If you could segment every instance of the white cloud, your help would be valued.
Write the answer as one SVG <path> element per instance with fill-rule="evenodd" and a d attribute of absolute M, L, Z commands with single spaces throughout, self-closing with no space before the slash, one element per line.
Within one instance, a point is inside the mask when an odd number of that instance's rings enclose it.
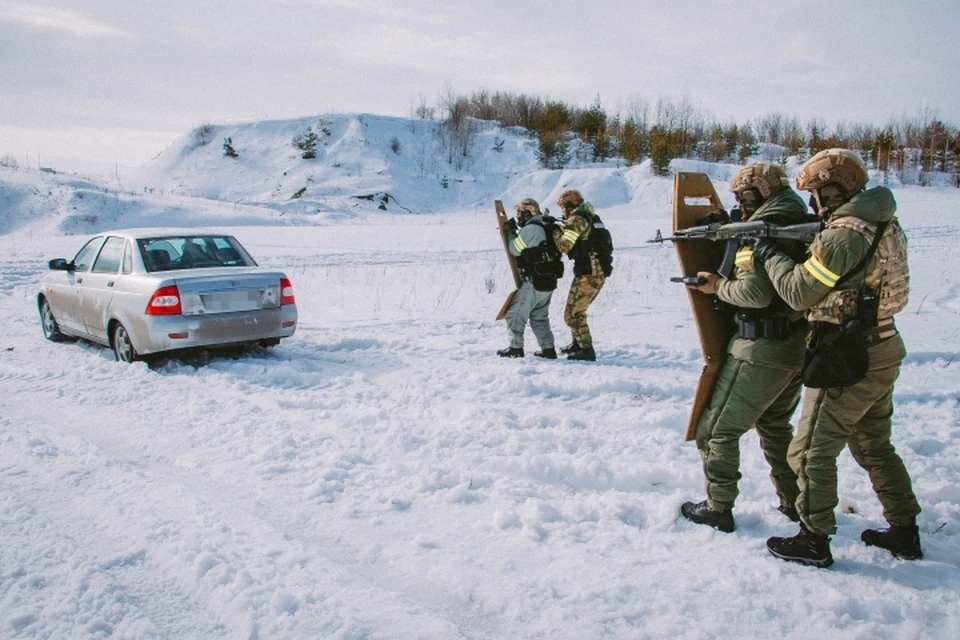
<path fill-rule="evenodd" d="M 296 117 L 323 112 L 365 112 L 408 116 L 410 104 L 418 95 L 434 102 L 449 88 L 462 95 L 482 90 L 522 93 L 587 107 L 598 95 L 607 111 L 640 97 L 653 106 L 659 98 L 685 96 L 720 121 L 744 121 L 773 112 L 831 123 L 857 121 L 878 124 L 927 104 L 952 124 L 960 117 L 960 84 L 944 80 L 955 76 L 956 56 L 950 53 L 954 25 L 960 18 L 960 4 L 921 0 L 908 6 L 891 0 L 854 0 L 842 4 L 824 0 L 774 5 L 762 0 L 642 0 L 633 3 L 597 0 L 588 5 L 566 1 L 428 0 L 413 3 L 391 0 L 236 0 L 226 4 L 180 0 L 150 3 L 125 0 L 43 0 L 0 0 L 0 84 L 5 90 L 0 125 L 127 127 L 179 132 L 204 120 L 219 121 L 258 113 L 270 118 Z"/>
<path fill-rule="evenodd" d="M 12 2 L 0 2 L 0 20 L 12 23 L 36 28 L 68 32 L 80 37 L 95 38 L 103 37 L 122 38 L 129 37 L 125 32 L 110 25 L 95 20 L 79 12 L 55 7 L 42 7 Z"/>

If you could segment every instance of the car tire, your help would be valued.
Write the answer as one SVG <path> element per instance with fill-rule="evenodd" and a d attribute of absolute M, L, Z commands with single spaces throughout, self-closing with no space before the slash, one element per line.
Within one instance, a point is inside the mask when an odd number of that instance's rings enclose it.
<path fill-rule="evenodd" d="M 45 338 L 54 342 L 62 342 L 67 340 L 67 336 L 62 333 L 56 320 L 53 314 L 49 303 L 47 299 L 43 298 L 40 304 L 40 311 L 41 327 Z"/>
<path fill-rule="evenodd" d="M 119 322 L 114 325 L 112 336 L 112 346 L 117 361 L 129 363 L 137 361 L 139 357 L 124 326 Z"/>

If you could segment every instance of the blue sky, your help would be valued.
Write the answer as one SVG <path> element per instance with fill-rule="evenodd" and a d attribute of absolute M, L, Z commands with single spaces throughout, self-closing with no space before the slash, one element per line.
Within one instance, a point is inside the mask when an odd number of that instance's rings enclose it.
<path fill-rule="evenodd" d="M 245 0 L 167 0 L 160 2 L 128 0 L 0 0 L 0 87 L 0 154 L 11 153 L 23 164 L 46 163 L 94 168 L 140 166 L 198 124 L 347 112 L 408 116 L 419 102 L 436 105 L 441 95 L 484 89 L 527 93 L 587 106 L 598 96 L 608 112 L 625 111 L 632 102 L 684 97 L 718 119 L 743 121 L 777 111 L 806 120 L 884 123 L 890 119 L 927 109 L 953 124 L 960 122 L 960 57 L 953 46 L 960 4 L 929 0 L 907 3 L 890 0 L 860 1 L 759 2 L 752 0 L 527 1 Z"/>

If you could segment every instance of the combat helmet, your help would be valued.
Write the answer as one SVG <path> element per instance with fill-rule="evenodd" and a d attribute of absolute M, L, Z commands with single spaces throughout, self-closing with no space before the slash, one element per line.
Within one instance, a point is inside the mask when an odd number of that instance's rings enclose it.
<path fill-rule="evenodd" d="M 739 194 L 749 189 L 756 189 L 765 201 L 772 195 L 789 186 L 789 180 L 785 172 L 778 164 L 767 162 L 756 162 L 747 165 L 737 172 L 730 183 L 730 189 L 734 194 Z"/>
<path fill-rule="evenodd" d="M 798 189 L 806 191 L 815 191 L 828 184 L 838 184 L 847 194 L 855 194 L 865 187 L 869 179 L 866 167 L 858 154 L 848 149 L 833 148 L 818 152 L 803 165 L 796 176 L 796 185 Z"/>
<path fill-rule="evenodd" d="M 569 208 L 574 209 L 584 202 L 584 198 L 579 191 L 570 189 L 572 190 L 566 190 L 562 192 L 557 201 L 558 206 L 563 210 Z"/>
<path fill-rule="evenodd" d="M 516 217 L 518 224 L 523 225 L 531 218 L 537 215 L 541 215 L 539 204 L 534 198 L 525 198 L 514 205 L 516 212 Z"/>

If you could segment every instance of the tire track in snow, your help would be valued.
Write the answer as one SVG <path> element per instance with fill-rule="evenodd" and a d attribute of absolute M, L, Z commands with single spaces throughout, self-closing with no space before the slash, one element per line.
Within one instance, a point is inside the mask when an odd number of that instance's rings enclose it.
<path fill-rule="evenodd" d="M 218 484 L 202 473 L 174 461 L 157 459 L 121 436 L 109 437 L 96 426 L 97 416 L 80 418 L 66 429 L 44 426 L 43 408 L 19 409 L 15 421 L 33 433 L 22 432 L 22 446 L 61 452 L 35 463 L 30 472 L 17 475 L 22 480 L 49 473 L 42 468 L 54 460 L 58 467 L 69 457 L 68 469 L 59 471 L 70 487 L 62 495 L 76 495 L 80 487 L 97 504 L 92 513 L 88 505 L 37 496 L 33 505 L 50 519 L 57 519 L 66 536 L 81 541 L 113 540 L 114 544 L 129 545 L 130 526 L 141 541 L 120 555 L 112 551 L 110 542 L 86 542 L 89 554 L 101 558 L 115 580 L 132 594 L 130 600 L 156 603 L 149 612 L 151 619 L 158 618 L 161 612 L 179 609 L 183 618 L 197 620 L 249 618 L 250 633 L 267 632 L 285 615 L 330 601 L 337 601 L 313 619 L 318 635 L 357 624 L 365 607 L 379 600 L 378 612 L 396 610 L 397 629 L 408 628 L 408 637 L 497 637 L 493 631 L 473 635 L 479 629 L 491 629 L 490 616 L 469 613 L 474 607 L 417 576 L 378 562 L 374 567 L 343 559 L 356 554 L 347 546 L 332 544 L 308 527 L 298 527 L 287 521 L 297 516 L 294 504 L 273 508 L 262 505 L 256 495 L 242 496 L 235 487 Z M 273 611 L 247 610 L 256 600 L 244 601 L 242 589 L 235 587 L 229 597 L 216 592 L 229 591 L 241 574 L 249 575 L 250 589 L 275 590 Z M 173 546 L 172 557 L 154 558 L 148 551 L 158 545 L 148 541 L 155 529 L 165 538 L 159 546 Z M 111 408 L 113 424 L 129 424 L 137 418 L 121 407 Z M 185 514 L 163 513 L 173 494 Z M 241 601 L 231 614 L 219 613 L 222 603 Z M 155 503 L 158 513 L 138 513 L 144 501 Z M 314 584 L 318 570 L 320 575 L 333 576 L 319 581 L 327 590 L 319 595 Z M 127 524 L 105 536 L 112 528 L 106 520 L 127 520 Z M 218 541 L 214 546 L 187 542 L 186 537 Z M 46 391 L 51 404 L 65 402 L 52 391 Z M 209 627 L 211 638 L 227 622 Z M 25 373 L 15 379 L 20 384 L 35 376 Z M 184 591 L 171 590 L 163 584 L 178 586 Z M 271 629 L 282 635 L 291 629 Z M 261 566 L 249 567 L 250 561 L 260 562 Z M 157 575 L 167 576 L 157 585 Z M 200 526 L 192 537 L 189 530 Z M 457 628 L 472 630 L 462 634 Z M 162 618 L 155 621 L 162 629 Z"/>

